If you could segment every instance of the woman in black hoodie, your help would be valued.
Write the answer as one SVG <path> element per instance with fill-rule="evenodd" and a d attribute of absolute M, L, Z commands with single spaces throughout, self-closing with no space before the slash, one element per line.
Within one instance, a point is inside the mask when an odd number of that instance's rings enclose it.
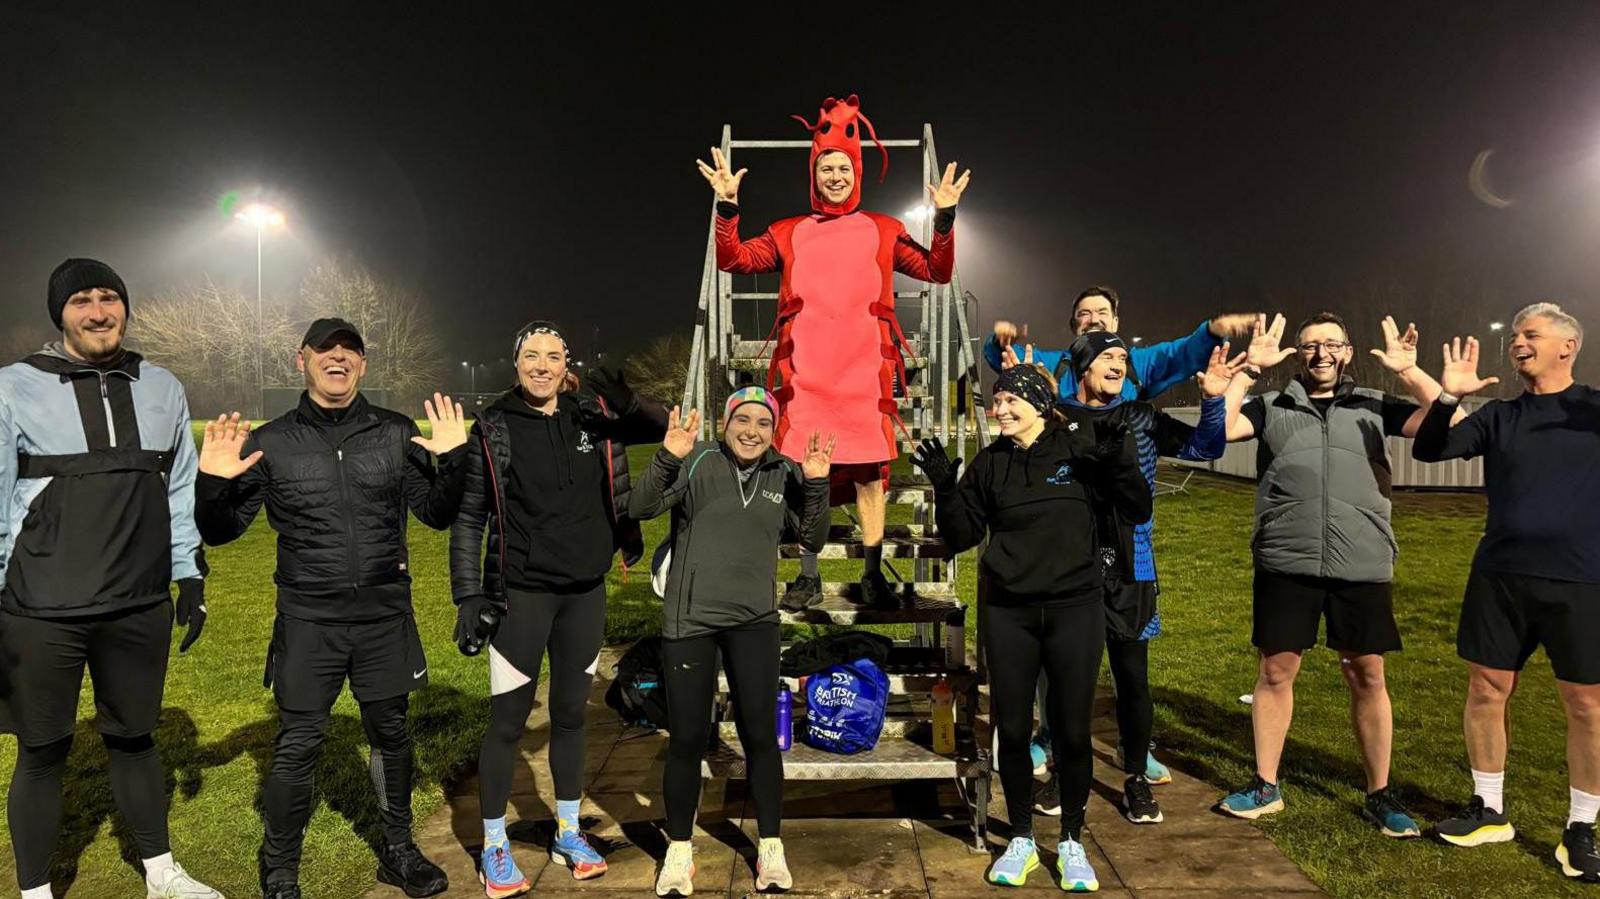
<path fill-rule="evenodd" d="M 1002 372 L 994 388 L 994 406 L 1002 438 L 981 450 L 958 483 L 959 460 L 949 460 L 938 440 L 925 440 L 911 461 L 925 472 L 936 490 L 936 526 L 953 552 L 967 549 L 990 537 L 978 572 L 986 588 L 986 613 L 981 633 L 986 651 L 994 722 L 998 731 L 1000 775 L 1011 820 L 1012 842 L 988 874 L 993 883 L 1018 886 L 1040 865 L 1032 835 L 1032 767 L 1030 752 L 1035 687 L 1042 669 L 1048 684 L 1048 717 L 1061 784 L 1063 814 L 1058 864 L 1063 889 L 1089 891 L 1099 887 L 1082 845 L 1081 830 L 1092 777 L 1090 729 L 1094 691 L 1105 638 L 1102 562 L 1096 533 L 1100 519 L 1143 522 L 1151 517 L 1152 493 L 1139 468 L 1134 442 L 1124 427 L 1068 424 L 1055 413 L 1056 384 L 1040 367 L 1019 364 Z"/>
<path fill-rule="evenodd" d="M 504 819 L 517 758 L 516 746 L 532 707 L 538 674 L 547 649 L 550 657 L 550 756 L 557 820 L 551 858 L 583 879 L 605 873 L 605 862 L 577 829 L 585 749 L 584 712 L 605 628 L 605 579 L 619 548 L 627 565 L 639 561 L 643 547 L 637 522 L 627 519 L 627 444 L 658 442 L 665 435 L 666 409 L 635 397 L 620 375 L 595 372 L 593 393 L 579 393 L 579 379 L 568 369 L 569 350 L 558 330 L 549 322 L 533 322 L 519 331 L 513 348 L 518 384 L 478 415 L 471 437 L 461 509 L 451 532 L 451 586 L 458 608 L 456 638 L 463 652 L 474 654 L 489 642 L 491 701 L 490 720 L 479 757 L 480 801 L 486 831 L 481 868 L 487 895 L 500 898 L 527 891 L 529 884 L 512 859 Z M 481 551 L 488 531 L 487 556 Z"/>

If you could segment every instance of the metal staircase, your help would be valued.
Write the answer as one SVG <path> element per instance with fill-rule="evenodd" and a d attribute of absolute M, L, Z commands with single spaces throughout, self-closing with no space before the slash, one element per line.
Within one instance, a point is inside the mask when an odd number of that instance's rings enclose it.
<path fill-rule="evenodd" d="M 973 807 L 974 845 L 982 847 L 986 827 L 990 765 L 986 739 L 977 733 L 980 672 L 968 665 L 964 633 L 966 605 L 956 590 L 958 560 L 938 537 L 933 511 L 934 493 L 924 477 L 896 472 L 891 476 L 888 504 L 910 508 L 910 524 L 889 525 L 884 540 L 884 564 L 891 582 L 898 581 L 903 603 L 897 608 L 866 608 L 850 602 L 855 582 L 824 582 L 822 603 L 801 613 L 783 613 L 784 623 L 860 626 L 911 625 L 911 639 L 898 641 L 889 668 L 893 698 L 882 738 L 874 751 L 851 756 L 830 755 L 796 741 L 785 757 L 786 777 L 795 779 L 894 780 L 956 777 Z M 961 289 L 958 271 L 947 285 L 920 284 L 895 291 L 897 313 L 908 342 L 905 352 L 906 383 L 895 385 L 899 410 L 913 440 L 936 435 L 964 459 L 970 438 L 981 448 L 989 439 L 967 314 L 972 298 Z M 702 438 L 715 439 L 716 420 L 728 395 L 744 379 L 764 382 L 774 345 L 764 340 L 776 311 L 778 293 L 762 291 L 717 269 L 715 254 L 715 203 L 711 211 L 683 408 L 702 410 Z M 928 693 L 942 679 L 962 698 L 958 746 L 954 758 L 934 754 L 929 740 Z M 743 778 L 745 764 L 730 724 L 703 765 L 706 776 Z M 810 150 L 810 140 L 734 140 L 728 125 L 722 127 L 720 150 L 734 168 L 734 152 L 748 150 Z M 883 140 L 885 147 L 920 150 L 923 183 L 935 183 L 940 170 L 931 125 L 924 124 L 920 140 Z M 854 559 L 863 556 L 859 527 L 835 524 L 820 555 L 824 559 Z M 923 246 L 931 244 L 932 215 L 908 227 Z M 798 558 L 799 546 L 780 547 L 782 558 Z M 805 710 L 797 706 L 794 716 L 798 733 Z M 752 332 L 741 334 L 735 322 L 745 322 Z M 900 435 L 902 454 L 914 448 Z M 779 582 L 779 595 L 791 585 Z"/>

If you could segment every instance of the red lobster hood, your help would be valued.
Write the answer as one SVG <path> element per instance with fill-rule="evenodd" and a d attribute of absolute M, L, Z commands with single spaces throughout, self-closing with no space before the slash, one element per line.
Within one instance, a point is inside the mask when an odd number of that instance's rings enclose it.
<path fill-rule="evenodd" d="M 828 215 L 843 215 L 855 211 L 860 205 L 862 171 L 861 126 L 864 126 L 883 157 L 880 182 L 886 174 L 888 166 L 887 150 L 878 139 L 871 123 L 860 111 L 858 95 L 853 94 L 842 101 L 830 96 L 823 102 L 816 125 L 797 115 L 791 116 L 806 126 L 813 135 L 808 167 L 811 204 L 814 211 Z M 815 168 L 818 157 L 829 152 L 844 152 L 850 159 L 855 172 L 855 179 L 851 193 L 845 203 L 838 205 L 828 203 L 819 195 L 815 179 Z"/>

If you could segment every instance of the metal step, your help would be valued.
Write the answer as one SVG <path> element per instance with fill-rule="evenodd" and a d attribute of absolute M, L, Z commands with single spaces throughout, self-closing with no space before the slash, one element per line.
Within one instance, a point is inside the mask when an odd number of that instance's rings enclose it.
<path fill-rule="evenodd" d="M 882 547 L 883 558 L 906 559 L 950 559 L 953 554 L 945 543 L 937 537 L 910 536 L 899 538 L 885 538 Z M 853 539 L 829 540 L 818 554 L 820 559 L 852 559 L 863 558 L 865 549 L 858 538 Z M 800 558 L 804 550 L 797 544 L 784 544 L 779 547 L 779 558 L 793 559 Z"/>
<path fill-rule="evenodd" d="M 857 583 L 824 582 L 822 590 L 824 598 L 815 606 L 799 612 L 779 611 L 783 623 L 800 624 L 872 625 L 934 623 L 964 624 L 966 606 L 956 597 L 953 585 L 942 581 L 916 583 L 911 605 L 896 607 L 868 607 L 855 604 L 846 597 L 860 589 Z M 780 583 L 778 587 L 780 597 L 791 585 Z"/>
<path fill-rule="evenodd" d="M 974 750 L 969 734 L 957 741 L 957 754 L 953 757 L 935 754 L 928 743 L 929 726 L 925 723 L 905 728 L 895 726 L 896 722 L 887 721 L 878 742 L 872 750 L 852 755 L 840 755 L 816 749 L 796 739 L 791 749 L 783 753 L 784 779 L 801 780 L 901 780 L 984 777 L 989 774 L 989 764 Z M 738 779 L 746 778 L 745 760 L 733 723 L 719 723 L 718 740 L 702 762 L 702 776 Z M 797 719 L 794 726 L 797 734 L 803 732 L 804 722 Z"/>
<path fill-rule="evenodd" d="M 729 370 L 766 372 L 770 366 L 770 358 L 766 356 L 744 355 L 735 354 L 724 361 L 725 367 Z M 909 354 L 904 357 L 905 366 L 908 371 L 913 371 L 928 368 L 929 360 L 926 356 Z"/>

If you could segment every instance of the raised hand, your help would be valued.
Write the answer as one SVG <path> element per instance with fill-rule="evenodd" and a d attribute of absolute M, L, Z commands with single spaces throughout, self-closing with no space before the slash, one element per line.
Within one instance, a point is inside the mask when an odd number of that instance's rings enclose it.
<path fill-rule="evenodd" d="M 999 320 L 994 323 L 993 332 L 998 345 L 1003 348 L 1008 347 L 1019 340 L 1027 344 L 1028 328 L 1026 322 L 1019 327 L 1010 321 Z"/>
<path fill-rule="evenodd" d="M 634 392 L 627 382 L 625 371 L 620 368 L 597 367 L 590 372 L 587 379 L 590 386 L 606 403 L 614 413 L 625 413 L 633 407 L 635 400 Z"/>
<path fill-rule="evenodd" d="M 1276 365 L 1297 352 L 1297 348 L 1293 346 L 1280 348 L 1286 326 L 1286 320 L 1282 314 L 1275 314 L 1269 327 L 1265 314 L 1258 314 L 1252 332 L 1252 337 L 1247 349 L 1247 363 L 1265 369 Z"/>
<path fill-rule="evenodd" d="M 956 163 L 952 162 L 946 166 L 939 185 L 928 185 L 927 189 L 937 209 L 946 209 L 956 206 L 968 185 L 970 178 L 970 169 L 963 172 L 959 179 L 955 177 Z"/>
<path fill-rule="evenodd" d="M 437 456 L 442 456 L 467 442 L 467 431 L 463 409 L 460 403 L 453 403 L 449 397 L 436 392 L 431 400 L 425 400 L 425 411 L 430 424 L 430 437 L 414 436 L 411 441 Z"/>
<path fill-rule="evenodd" d="M 1015 345 L 1007 345 L 1002 354 L 1001 366 L 1002 370 L 1012 368 L 1019 364 L 1034 365 L 1034 348 L 1032 344 L 1026 344 L 1021 358 L 1017 354 Z"/>
<path fill-rule="evenodd" d="M 1459 398 L 1474 394 L 1489 386 L 1499 383 L 1498 377 L 1480 378 L 1477 373 L 1479 354 L 1479 343 L 1477 339 L 1469 336 L 1464 341 L 1459 337 L 1443 345 L 1444 367 L 1439 381 L 1444 391 Z"/>
<path fill-rule="evenodd" d="M 961 459 L 950 459 L 946 454 L 945 447 L 937 437 L 923 439 L 910 456 L 911 464 L 922 471 L 932 484 L 937 488 L 949 488 L 955 485 L 961 464 Z"/>
<path fill-rule="evenodd" d="M 1208 398 L 1220 397 L 1224 395 L 1230 382 L 1247 364 L 1247 353 L 1241 353 L 1229 360 L 1230 343 L 1226 342 L 1213 349 L 1207 369 L 1197 374 L 1195 379 L 1203 395 Z"/>
<path fill-rule="evenodd" d="M 708 166 L 703 160 L 695 160 L 699 171 L 711 186 L 718 200 L 736 204 L 741 181 L 749 169 L 743 168 L 733 173 L 720 149 L 712 146 L 711 153 L 713 164 Z"/>
<path fill-rule="evenodd" d="M 1385 316 L 1382 322 L 1385 345 L 1383 351 L 1375 348 L 1370 351 L 1373 356 L 1377 357 L 1384 367 L 1395 374 L 1400 374 L 1417 366 L 1419 334 L 1414 323 L 1409 323 L 1406 331 L 1402 335 L 1393 316 Z"/>
<path fill-rule="evenodd" d="M 237 477 L 255 465 L 264 455 L 259 449 L 244 459 L 240 456 L 252 426 L 248 420 L 241 421 L 240 413 L 235 412 L 230 415 L 219 415 L 215 421 L 208 421 L 204 428 L 204 435 L 199 457 L 199 469 L 202 473 L 230 479 Z"/>
<path fill-rule="evenodd" d="M 669 413 L 667 431 L 662 442 L 663 447 L 679 459 L 684 459 L 692 450 L 698 438 L 701 422 L 699 410 L 691 409 L 687 416 L 680 417 L 680 408 L 675 405 Z"/>
<path fill-rule="evenodd" d="M 1255 313 L 1229 313 L 1215 316 L 1210 320 L 1209 329 L 1213 335 L 1226 338 L 1239 338 L 1251 336 L 1252 328 L 1259 315 Z"/>
<path fill-rule="evenodd" d="M 801 467 L 805 477 L 813 479 L 827 477 L 831 466 L 831 458 L 836 446 L 836 436 L 831 434 L 824 446 L 818 432 L 813 432 L 808 439 L 806 455 Z"/>

